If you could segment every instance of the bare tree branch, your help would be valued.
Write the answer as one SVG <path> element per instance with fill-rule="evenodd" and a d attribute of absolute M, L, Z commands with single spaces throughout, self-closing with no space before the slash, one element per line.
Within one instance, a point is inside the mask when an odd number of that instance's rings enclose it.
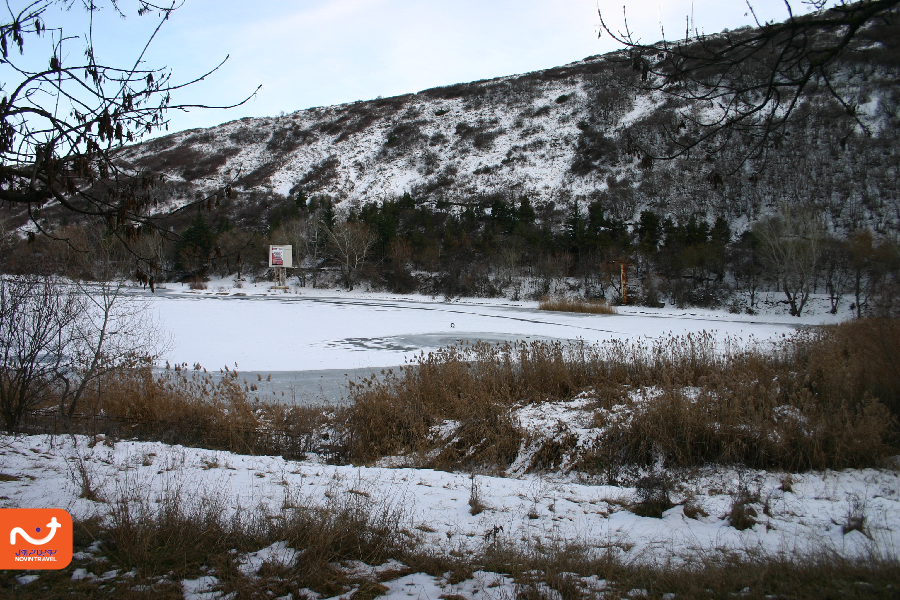
<path fill-rule="evenodd" d="M 167 111 L 195 108 L 232 108 L 246 103 L 256 92 L 236 103 L 217 106 L 200 104 L 172 104 L 172 93 L 203 80 L 220 69 L 228 57 L 204 73 L 183 83 L 173 83 L 169 69 L 145 67 L 144 56 L 164 24 L 182 4 L 176 0 L 162 4 L 141 0 L 126 0 L 138 15 L 157 15 L 158 21 L 131 66 L 104 65 L 96 60 L 93 38 L 94 14 L 106 5 L 125 18 L 126 1 L 116 0 L 77 2 L 73 0 L 34 0 L 16 11 L 7 3 L 9 14 L 0 25 L 0 65 L 9 74 L 0 89 L 0 203 L 23 209 L 37 232 L 49 233 L 41 223 L 41 211 L 54 205 L 73 215 L 102 220 L 127 246 L 139 236 L 154 234 L 173 236 L 161 222 L 173 212 L 161 206 L 154 192 L 164 180 L 153 172 L 136 168 L 118 159 L 119 149 L 149 134 L 168 129 Z M 54 19 L 54 9 L 71 9 L 78 4 L 87 12 L 91 22 L 86 30 L 70 36 L 63 26 L 49 26 L 44 19 Z M 34 69 L 33 51 L 25 61 L 25 50 L 49 35 L 52 48 L 43 69 Z M 85 44 L 84 61 L 70 62 L 63 52 L 63 42 L 81 41 Z M 231 189 L 227 186 L 176 210 L 181 211 L 191 206 L 209 207 Z"/>
<path fill-rule="evenodd" d="M 661 148 L 633 140 L 649 158 L 666 160 L 685 155 L 698 147 L 709 154 L 715 154 L 739 140 L 746 148 L 736 170 L 748 159 L 765 156 L 768 149 L 782 138 L 792 115 L 820 86 L 843 107 L 844 111 L 864 130 L 865 126 L 857 117 L 854 103 L 834 85 L 833 69 L 841 58 L 850 52 L 864 52 L 866 41 L 859 38 L 867 28 L 880 23 L 890 23 L 897 18 L 900 0 L 863 0 L 853 3 L 841 2 L 826 10 L 827 0 L 811 0 L 805 3 L 817 12 L 798 17 L 790 2 L 785 0 L 789 18 L 781 23 L 760 23 L 750 1 L 748 5 L 759 27 L 753 30 L 740 30 L 712 35 L 687 35 L 684 40 L 643 44 L 637 40 L 625 21 L 624 31 L 614 31 L 600 15 L 602 30 L 626 48 L 633 68 L 641 73 L 641 86 L 647 91 L 658 91 L 705 109 L 698 117 L 681 113 L 681 123 L 663 132 L 668 146 Z"/>

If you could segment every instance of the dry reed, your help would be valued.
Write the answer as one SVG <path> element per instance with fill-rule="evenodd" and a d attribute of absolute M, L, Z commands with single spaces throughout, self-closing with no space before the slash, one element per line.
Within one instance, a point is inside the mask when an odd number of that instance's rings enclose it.
<path fill-rule="evenodd" d="M 148 363 L 138 368 L 124 369 L 105 377 L 101 392 L 87 407 L 87 412 L 72 424 L 78 430 L 90 433 L 94 430 L 119 437 L 150 439 L 164 442 L 253 454 L 279 454 L 288 458 L 300 458 L 318 446 L 318 440 L 325 417 L 324 408 L 251 401 L 247 388 L 236 371 L 231 371 L 216 379 L 206 372 L 181 368 L 155 374 Z"/>
<path fill-rule="evenodd" d="M 400 370 L 353 384 L 351 405 L 331 413 L 322 407 L 299 407 L 252 401 L 237 372 L 215 379 L 204 372 L 181 369 L 155 375 L 148 366 L 124 370 L 104 379 L 101 393 L 89 404 L 81 430 L 255 454 L 278 454 L 295 459 L 315 450 L 335 462 L 366 463 L 388 455 L 407 454 L 430 467 L 505 470 L 532 440 L 516 421 L 515 409 L 526 404 L 565 400 L 585 391 L 592 399 L 594 444 L 580 448 L 570 468 L 606 475 L 612 483 L 625 470 L 650 464 L 662 458 L 667 466 L 680 467 L 719 463 L 794 470 L 879 466 L 884 458 L 897 453 L 900 386 L 896 366 L 900 361 L 900 326 L 896 320 L 861 320 L 834 326 L 807 329 L 773 347 L 717 339 L 708 333 L 664 337 L 653 342 L 612 341 L 601 345 L 551 342 L 458 345 L 420 356 Z M 534 452 L 531 469 L 556 469 L 572 451 L 575 440 L 549 440 Z M 616 411 L 628 414 L 627 420 L 609 418 Z"/>
<path fill-rule="evenodd" d="M 539 301 L 539 310 L 597 314 L 617 314 L 615 307 L 609 305 L 605 300 L 601 301 L 597 300 L 585 300 L 576 298 L 556 297 L 550 297 L 544 296 Z"/>
<path fill-rule="evenodd" d="M 614 341 L 603 345 L 548 343 L 462 344 L 417 357 L 413 364 L 380 380 L 368 380 L 353 390 L 354 403 L 341 414 L 336 424 L 342 434 L 336 451 L 344 460 L 366 462 L 386 455 L 416 452 L 427 457 L 426 465 L 443 468 L 506 467 L 512 462 L 524 436 L 513 419 L 513 408 L 527 403 L 567 399 L 585 390 L 595 397 L 597 444 L 580 458 L 579 469 L 614 474 L 627 465 L 650 465 L 661 456 L 668 466 L 691 466 L 713 462 L 796 470 L 873 466 L 896 451 L 896 380 L 890 368 L 900 357 L 895 342 L 900 335 L 897 321 L 863 322 L 806 330 L 770 349 L 728 340 L 720 345 L 710 333 L 666 337 L 651 343 Z M 847 353 L 861 345 L 876 331 L 880 333 L 875 358 L 850 359 Z M 631 417 L 625 422 L 607 422 L 604 417 L 612 407 L 625 405 Z M 453 424 L 442 436 L 434 436 L 435 425 Z M 650 402 L 634 396 L 640 390 L 652 392 Z M 885 394 L 886 403 L 874 394 Z"/>

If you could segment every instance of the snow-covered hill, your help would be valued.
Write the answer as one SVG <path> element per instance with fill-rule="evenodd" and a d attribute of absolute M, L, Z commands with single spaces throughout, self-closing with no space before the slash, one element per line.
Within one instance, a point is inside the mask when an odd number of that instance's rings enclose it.
<path fill-rule="evenodd" d="M 298 192 L 328 196 L 344 211 L 368 202 L 380 202 L 409 192 L 417 201 L 455 204 L 485 202 L 491 196 L 528 197 L 535 206 L 563 207 L 601 199 L 608 215 L 633 223 L 644 208 L 675 216 L 724 217 L 740 226 L 782 202 L 814 202 L 830 216 L 835 230 L 865 225 L 879 231 L 896 231 L 900 222 L 900 155 L 898 151 L 898 70 L 890 41 L 886 50 L 866 53 L 865 63 L 852 56 L 843 62 L 836 85 L 857 102 L 859 122 L 836 118 L 833 99 L 824 91 L 813 93 L 798 113 L 791 136 L 767 155 L 765 163 L 751 161 L 733 174 L 726 164 L 728 157 L 701 157 L 696 154 L 668 162 L 647 161 L 632 140 L 680 120 L 680 115 L 710 109 L 640 89 L 640 77 L 624 52 L 596 56 L 550 70 L 431 89 L 414 94 L 304 110 L 269 118 L 246 118 L 208 129 L 179 132 L 124 149 L 122 158 L 136 166 L 163 173 L 169 183 L 161 189 L 159 201 L 173 207 L 223 186 L 231 185 L 239 201 L 230 210 L 263 221 L 244 225 L 265 226 L 265 211 L 247 210 L 261 203 L 266 207 Z"/>
<path fill-rule="evenodd" d="M 523 75 L 433 89 L 409 95 L 299 111 L 274 118 L 243 119 L 205 130 L 184 131 L 131 148 L 125 156 L 139 165 L 159 168 L 177 180 L 191 183 L 203 189 L 219 185 L 234 177 L 236 187 L 286 195 L 299 187 L 336 196 L 352 203 L 410 192 L 427 197 L 453 197 L 515 191 L 550 198 L 561 188 L 585 194 L 605 185 L 603 174 L 580 176 L 570 172 L 582 123 L 597 110 L 597 94 L 610 95 L 606 128 L 611 134 L 651 111 L 662 99 L 637 98 L 626 86 L 631 79 L 631 66 L 619 55 L 592 57 L 566 67 Z M 631 158 L 620 165 L 637 162 Z"/>

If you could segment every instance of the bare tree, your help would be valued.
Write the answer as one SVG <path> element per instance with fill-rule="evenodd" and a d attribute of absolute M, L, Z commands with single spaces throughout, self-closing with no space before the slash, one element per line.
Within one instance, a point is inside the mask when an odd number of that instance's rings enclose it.
<path fill-rule="evenodd" d="M 55 375 L 59 386 L 60 410 L 68 420 L 80 409 L 84 397 L 94 385 L 99 386 L 103 377 L 121 367 L 134 366 L 137 362 L 155 358 L 167 348 L 168 342 L 148 311 L 145 299 L 127 292 L 127 277 L 132 272 L 136 260 L 120 240 L 101 228 L 88 229 L 91 250 L 87 252 L 76 252 L 75 256 L 84 263 L 84 270 L 92 269 L 93 282 L 78 280 L 74 284 L 83 301 L 82 309 L 72 324 L 69 360 L 61 365 Z"/>
<path fill-rule="evenodd" d="M 219 266 L 224 268 L 225 275 L 236 271 L 236 281 L 241 282 L 243 278 L 245 265 L 244 257 L 252 253 L 252 249 L 257 242 L 257 234 L 239 229 L 235 227 L 228 230 L 218 236 L 218 245 L 221 249 L 223 256 L 223 260 L 219 261 Z"/>
<path fill-rule="evenodd" d="M 849 288 L 851 278 L 849 249 L 847 241 L 828 236 L 823 244 L 822 259 L 822 268 L 826 290 L 829 296 L 831 314 L 836 314 L 844 294 Z"/>
<path fill-rule="evenodd" d="M 790 315 L 800 316 L 812 292 L 818 272 L 822 250 L 825 242 L 825 229 L 818 214 L 813 207 L 793 207 L 784 205 L 778 215 L 768 217 L 758 222 L 753 229 L 760 242 L 762 255 L 767 266 L 785 295 L 790 306 Z"/>
<path fill-rule="evenodd" d="M 322 219 L 324 210 L 320 207 L 308 215 L 304 216 L 297 220 L 289 222 L 285 227 L 285 233 L 293 245 L 296 254 L 301 283 L 305 287 L 309 278 L 314 289 L 317 285 L 319 273 L 324 256 L 325 247 L 329 237 L 329 230 Z"/>
<path fill-rule="evenodd" d="M 63 288 L 53 277 L 29 277 L 7 278 L 0 278 L 0 410 L 6 429 L 11 432 L 17 431 L 23 419 L 34 409 L 51 397 L 55 375 L 66 362 L 72 339 L 72 324 L 84 307 L 84 299 L 71 288 Z"/>
<path fill-rule="evenodd" d="M 76 414 L 90 390 L 112 371 L 154 358 L 164 349 L 166 342 L 146 309 L 147 305 L 142 299 L 125 294 L 124 279 L 72 284 L 50 276 L 0 278 L 0 413 L 8 430 L 15 431 L 31 411 L 51 398 L 57 398 L 61 415 L 68 420 Z"/>
<path fill-rule="evenodd" d="M 805 0 L 804 4 L 814 9 L 814 13 L 798 16 L 791 1 L 785 0 L 787 18 L 783 23 L 757 22 L 757 29 L 706 35 L 688 29 L 683 40 L 643 44 L 636 39 L 625 19 L 623 28 L 614 30 L 601 16 L 602 30 L 627 48 L 634 69 L 639 72 L 643 87 L 695 103 L 699 101 L 713 110 L 693 115 L 685 110 L 665 133 L 669 148 L 655 148 L 637 141 L 644 153 L 651 158 L 668 159 L 683 155 L 698 146 L 713 154 L 738 141 L 747 145 L 742 160 L 762 155 L 784 135 L 791 115 L 815 90 L 823 90 L 841 105 L 845 113 L 855 118 L 856 104 L 836 87 L 834 67 L 847 52 L 864 52 L 873 47 L 873 27 L 892 24 L 897 17 L 900 0 L 863 0 L 855 2 L 837 1 L 836 5 L 826 10 L 829 0 Z M 752 2 L 747 5 L 755 18 Z"/>
<path fill-rule="evenodd" d="M 336 249 L 341 263 L 341 270 L 345 280 L 348 291 L 352 291 L 354 273 L 363 263 L 367 254 L 377 240 L 377 235 L 362 223 L 344 222 L 336 225 L 332 230 L 328 231 L 328 235 Z"/>
<path fill-rule="evenodd" d="M 157 358 L 167 345 L 167 341 L 147 310 L 146 302 L 141 298 L 127 294 L 124 278 L 110 281 L 102 281 L 91 284 L 79 284 L 79 291 L 84 298 L 83 310 L 72 323 L 69 358 L 60 365 L 55 374 L 58 390 L 61 412 L 66 419 L 71 419 L 82 406 L 87 394 L 93 389 L 98 389 L 104 377 L 121 368 L 130 367 Z"/>
<path fill-rule="evenodd" d="M 286 242 L 291 245 L 293 254 L 293 263 L 298 269 L 298 277 L 301 286 L 305 287 L 306 283 L 306 275 L 305 262 L 309 251 L 312 250 L 309 237 L 312 233 L 309 224 L 309 219 L 306 215 L 299 218 L 292 219 L 282 224 L 270 237 L 273 243 L 281 243 Z"/>
<path fill-rule="evenodd" d="M 58 209 L 68 213 L 101 220 L 126 243 L 154 231 L 170 235 L 159 222 L 168 212 L 160 207 L 153 190 L 161 179 L 152 173 L 132 168 L 117 159 L 117 151 L 125 144 L 135 142 L 150 133 L 168 128 L 167 110 L 198 108 L 203 105 L 172 104 L 172 94 L 216 72 L 222 63 L 192 80 L 176 84 L 169 69 L 146 67 L 144 57 L 150 44 L 181 3 L 175 0 L 160 3 L 148 0 L 35 0 L 17 3 L 21 8 L 8 7 L 9 17 L 0 23 L 0 64 L 4 77 L 0 107 L 0 203 L 30 220 L 36 229 L 50 236 L 41 214 Z M 142 51 L 130 61 L 116 66 L 99 62 L 94 44 L 94 15 L 101 10 L 111 10 L 123 17 L 132 10 L 139 16 L 158 19 Z M 87 31 L 70 32 L 62 17 L 66 10 L 82 7 L 89 15 Z M 48 54 L 42 61 L 34 56 L 40 51 Z M 194 204 L 211 202 L 213 197 L 196 200 Z M 217 200 L 224 193 L 221 189 L 213 194 Z"/>

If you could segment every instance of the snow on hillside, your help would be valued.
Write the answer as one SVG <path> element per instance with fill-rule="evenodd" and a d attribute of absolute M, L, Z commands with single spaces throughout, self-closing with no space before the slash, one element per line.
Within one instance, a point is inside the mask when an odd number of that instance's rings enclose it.
<path fill-rule="evenodd" d="M 561 80 L 535 81 L 527 75 L 471 84 L 472 89 L 439 88 L 413 95 L 304 110 L 275 118 L 243 119 L 206 130 L 190 130 L 128 149 L 123 156 L 133 162 L 164 167 L 170 176 L 206 188 L 220 185 L 232 176 L 243 189 L 257 189 L 285 195 L 310 176 L 328 177 L 315 191 L 339 195 L 352 205 L 365 200 L 396 196 L 422 187 L 439 186 L 442 175 L 454 178 L 453 189 L 475 193 L 507 192 L 512 179 L 521 193 L 544 196 L 563 186 L 581 194 L 603 185 L 602 179 L 580 178 L 569 173 L 579 121 L 588 118 L 591 106 L 584 79 L 568 77 Z M 609 58 L 591 58 L 579 64 L 600 80 L 614 68 Z M 178 151 L 188 156 L 199 155 L 207 163 L 205 173 L 189 162 L 180 163 Z M 643 103 L 628 113 L 628 122 L 650 108 Z"/>
<path fill-rule="evenodd" d="M 739 142 L 719 156 L 689 153 L 679 160 L 647 163 L 639 144 L 661 144 L 667 130 L 679 136 L 687 121 L 715 121 L 716 109 L 644 89 L 624 53 L 610 53 L 549 70 L 425 90 L 415 94 L 302 110 L 276 117 L 242 119 L 208 129 L 179 132 L 124 149 L 120 157 L 135 166 L 163 173 L 168 183 L 158 192 L 159 207 L 175 208 L 229 184 L 236 193 L 235 211 L 302 191 L 332 197 L 343 212 L 367 202 L 381 202 L 409 192 L 416 200 L 469 204 L 496 194 L 508 198 L 529 197 L 535 206 L 566 207 L 604 197 L 604 210 L 616 218 L 632 223 L 644 208 L 681 218 L 694 213 L 710 219 L 723 215 L 740 228 L 780 203 L 813 202 L 827 211 L 836 229 L 868 224 L 878 231 L 900 224 L 900 208 L 895 203 L 897 157 L 895 114 L 887 98 L 895 94 L 896 78 L 892 65 L 871 64 L 864 68 L 851 62 L 835 78 L 843 94 L 860 99 L 859 121 L 846 126 L 834 121 L 830 95 L 821 93 L 806 100 L 790 136 L 759 160 L 745 163 Z M 255 228 L 265 213 L 248 211 Z"/>

